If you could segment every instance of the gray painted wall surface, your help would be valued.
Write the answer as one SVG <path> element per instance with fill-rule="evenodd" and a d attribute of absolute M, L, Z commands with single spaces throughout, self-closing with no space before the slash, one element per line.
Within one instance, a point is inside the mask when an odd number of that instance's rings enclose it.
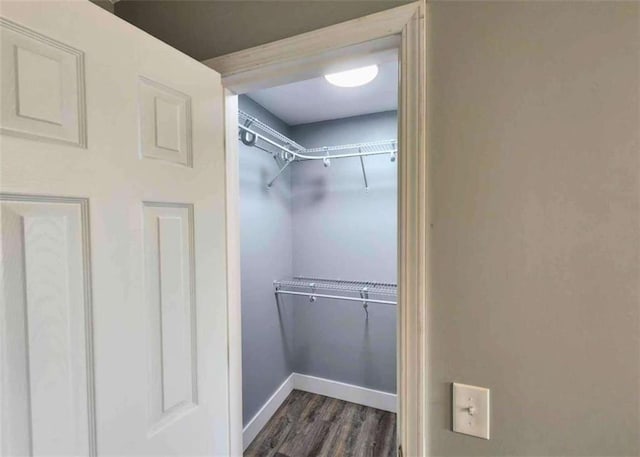
<path fill-rule="evenodd" d="M 279 386 L 292 373 L 291 356 L 293 318 L 291 306 L 278 308 L 274 304 L 273 280 L 292 276 L 292 247 L 291 186 L 289 173 L 285 172 L 270 190 L 266 190 L 265 185 L 278 170 L 277 164 L 270 155 L 258 149 L 246 146 L 240 142 L 239 157 L 241 201 L 240 208 L 241 236 L 242 327 L 243 387 L 243 417 L 245 425 Z M 286 134 L 289 130 L 286 125 L 247 97 L 242 96 L 238 99 L 240 109 L 256 116 Z"/>
<path fill-rule="evenodd" d="M 215 0 L 125 0 L 115 4 L 116 15 L 198 60 L 203 60 L 274 41 L 405 4 L 412 0 L 287 0 L 283 1 Z"/>
<path fill-rule="evenodd" d="M 364 158 L 370 190 L 365 192 L 360 162 L 357 158 L 334 160 L 328 169 L 319 161 L 297 162 L 292 179 L 294 226 L 294 270 L 296 274 L 322 277 L 393 282 L 397 281 L 396 248 L 397 228 L 396 224 L 397 166 L 385 155 Z M 290 127 L 293 139 L 306 147 L 313 147 L 392 139 L 397 139 L 397 112 L 387 112 Z"/>
<path fill-rule="evenodd" d="M 640 456 L 640 2 L 438 2 L 431 4 L 429 31 L 429 120 L 432 194 L 431 295 L 429 318 L 429 440 L 433 456 Z M 450 432 L 450 386 L 452 380 L 491 388 L 492 409 L 491 440 L 485 441 Z"/>
<path fill-rule="evenodd" d="M 265 190 L 266 182 L 277 172 L 277 166 L 269 154 L 240 144 L 243 368 L 243 420 L 247 423 L 292 371 L 395 393 L 396 373 L 396 308 L 383 305 L 370 305 L 368 322 L 361 306 L 353 303 L 320 299 L 311 306 L 308 300 L 281 296 L 279 307 L 275 304 L 272 281 L 298 274 L 334 278 L 396 282 L 396 165 L 386 156 L 365 159 L 371 190 L 364 192 L 360 162 L 356 159 L 334 161 L 328 170 L 316 162 L 297 162 L 279 179 L 271 190 Z M 390 112 L 307 125 L 290 128 L 247 97 L 240 96 L 240 107 L 308 147 L 396 138 L 397 114 Z"/>
<path fill-rule="evenodd" d="M 359 159 L 334 160 L 328 169 L 319 162 L 298 162 L 292 174 L 293 212 L 293 262 L 295 275 L 337 279 L 396 282 L 397 274 L 396 248 L 397 240 L 397 166 L 386 156 L 366 157 L 365 164 L 370 186 L 369 192 L 365 192 Z M 321 299 L 314 303 L 299 297 L 288 297 L 286 303 L 295 303 L 295 332 L 294 371 L 389 392 L 396 392 L 396 307 L 376 304 L 369 305 L 369 321 L 359 303 Z M 292 138 L 307 148 L 397 138 L 397 113 L 395 111 L 291 127 Z"/>

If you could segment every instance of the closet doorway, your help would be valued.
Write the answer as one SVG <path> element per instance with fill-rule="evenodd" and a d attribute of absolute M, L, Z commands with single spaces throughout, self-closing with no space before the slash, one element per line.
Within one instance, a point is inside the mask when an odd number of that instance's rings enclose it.
<path fill-rule="evenodd" d="M 397 136 L 398 60 L 395 52 L 384 52 L 371 56 L 377 63 L 340 72 L 239 95 L 239 142 L 243 411 L 243 440 L 246 457 L 275 455 L 302 457 L 313 455 L 345 455 L 394 456 L 396 448 L 397 208 Z"/>
<path fill-rule="evenodd" d="M 231 455 L 238 455 L 262 434 L 269 447 L 248 455 L 372 455 L 427 455 L 425 444 L 426 338 L 427 219 L 426 190 L 426 106 L 424 1 L 204 62 L 221 72 L 226 89 L 228 205 L 229 329 Z M 358 113 L 359 103 L 342 103 L 342 109 L 356 111 L 336 113 L 337 104 L 315 87 L 296 95 L 277 93 L 287 86 L 303 85 L 326 75 L 376 65 L 380 75 L 395 64 L 397 81 L 392 89 L 399 108 Z M 353 426 L 331 427 L 331 423 L 342 420 L 341 411 L 360 429 L 374 428 L 372 442 L 348 429 Z M 287 123 L 282 105 L 317 101 L 316 109 L 299 111 Z M 340 434 L 351 447 L 330 447 Z M 265 345 L 277 349 L 275 358 L 263 357 Z M 393 412 L 397 411 L 398 441 L 393 436 Z M 369 102 L 378 102 L 385 97 L 369 94 Z M 390 212 L 384 202 L 397 202 Z M 353 440 L 364 448 L 353 448 Z M 253 288 L 254 278 L 262 285 Z"/>

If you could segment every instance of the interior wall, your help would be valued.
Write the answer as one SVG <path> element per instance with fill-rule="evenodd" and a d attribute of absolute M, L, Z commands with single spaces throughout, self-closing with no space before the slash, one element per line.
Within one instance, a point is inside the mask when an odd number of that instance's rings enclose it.
<path fill-rule="evenodd" d="M 196 59 L 203 60 L 274 41 L 405 4 L 413 0 L 282 0 L 278 1 L 222 0 L 207 1 L 197 0 L 126 0 L 115 3 L 116 15 Z"/>
<path fill-rule="evenodd" d="M 431 299 L 429 315 L 429 441 L 433 456 L 640 456 L 640 19 L 638 2 L 431 2 L 428 27 L 429 127 L 431 166 L 432 233 L 431 240 Z M 491 440 L 485 441 L 451 432 L 450 382 L 454 381 L 492 388 Z"/>
<path fill-rule="evenodd" d="M 365 191 L 360 161 L 356 158 L 333 160 L 329 169 L 317 160 L 297 163 L 292 173 L 293 215 L 293 262 L 295 275 L 324 278 L 397 283 L 397 257 L 397 165 L 387 155 L 364 158 L 369 182 L 369 192 Z M 369 304 L 369 320 L 365 319 L 364 309 L 359 303 L 319 299 L 314 303 L 303 297 L 285 297 L 289 302 L 295 304 L 295 348 L 293 362 L 294 371 L 393 393 L 396 393 L 396 307 L 378 304 Z M 296 126 L 290 128 L 293 139 L 306 147 L 317 147 L 397 138 L 397 112 L 392 111 Z"/>
<path fill-rule="evenodd" d="M 266 184 L 279 169 L 270 154 L 240 143 L 241 243 L 243 374 L 243 417 L 245 426 L 292 371 L 394 393 L 396 388 L 396 307 L 370 304 L 368 321 L 361 305 L 348 302 L 319 299 L 313 306 L 305 298 L 281 296 L 277 306 L 273 295 L 273 281 L 298 275 L 396 283 L 396 229 L 397 168 L 388 155 L 365 158 L 370 187 L 369 193 L 364 190 L 361 167 L 358 159 L 334 160 L 328 170 L 319 162 L 300 162 L 295 164 L 278 179 L 272 189 L 266 190 Z M 307 147 L 391 139 L 396 138 L 397 115 L 395 111 L 291 127 L 245 96 L 240 96 L 239 107 Z"/>
<path fill-rule="evenodd" d="M 291 175 L 286 170 L 268 191 L 266 185 L 278 171 L 278 166 L 270 154 L 239 142 L 241 258 L 241 293 L 242 313 L 243 421 L 245 425 L 292 372 L 293 316 L 293 307 L 277 307 L 274 299 L 273 284 L 274 279 L 292 277 L 292 222 Z M 289 134 L 287 125 L 247 97 L 239 96 L 239 109 L 259 118 L 285 134 Z"/>

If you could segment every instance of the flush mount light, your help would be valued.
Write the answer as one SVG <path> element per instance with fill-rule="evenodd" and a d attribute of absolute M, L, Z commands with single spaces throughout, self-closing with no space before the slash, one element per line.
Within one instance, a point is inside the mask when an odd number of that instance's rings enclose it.
<path fill-rule="evenodd" d="M 332 84 L 339 87 L 357 87 L 371 82 L 378 74 L 378 65 L 371 65 L 368 66 L 346 71 L 325 75 L 325 79 Z"/>

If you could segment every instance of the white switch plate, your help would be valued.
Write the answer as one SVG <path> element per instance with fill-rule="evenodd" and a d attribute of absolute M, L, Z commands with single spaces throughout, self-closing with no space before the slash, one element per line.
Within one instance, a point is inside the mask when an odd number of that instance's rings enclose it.
<path fill-rule="evenodd" d="M 490 439 L 490 389 L 457 383 L 453 383 L 452 396 L 453 431 L 485 439 Z"/>

